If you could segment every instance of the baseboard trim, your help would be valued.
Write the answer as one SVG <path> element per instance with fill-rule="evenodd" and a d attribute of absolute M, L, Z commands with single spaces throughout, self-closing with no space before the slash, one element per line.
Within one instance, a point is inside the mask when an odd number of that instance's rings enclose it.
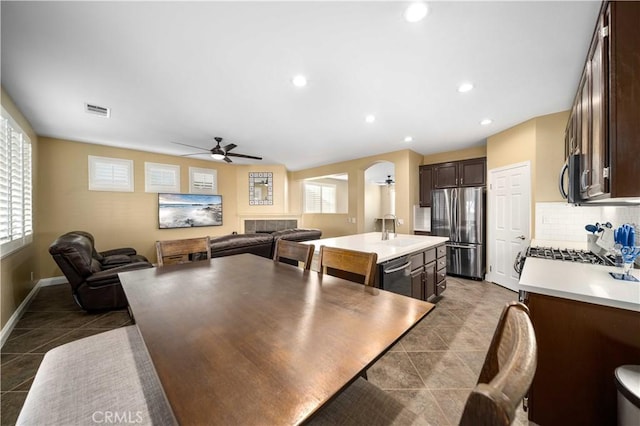
<path fill-rule="evenodd" d="M 62 276 L 58 276 L 56 277 L 46 278 L 39 280 L 40 287 L 42 287 L 67 283 L 67 281 L 66 277 Z"/>
<path fill-rule="evenodd" d="M 0 348 L 4 345 L 16 325 L 25 312 L 32 300 L 38 292 L 41 287 L 49 286 L 66 283 L 68 282 L 64 276 L 58 276 L 39 280 L 32 289 L 9 319 L 0 332 Z"/>

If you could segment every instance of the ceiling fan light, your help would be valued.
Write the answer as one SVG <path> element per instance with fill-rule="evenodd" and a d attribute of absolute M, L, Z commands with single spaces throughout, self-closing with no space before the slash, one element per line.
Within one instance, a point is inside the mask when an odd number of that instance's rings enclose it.
<path fill-rule="evenodd" d="M 215 159 L 216 160 L 223 160 L 225 157 L 225 155 L 217 153 L 213 153 L 212 155 L 211 153 L 211 157 Z"/>

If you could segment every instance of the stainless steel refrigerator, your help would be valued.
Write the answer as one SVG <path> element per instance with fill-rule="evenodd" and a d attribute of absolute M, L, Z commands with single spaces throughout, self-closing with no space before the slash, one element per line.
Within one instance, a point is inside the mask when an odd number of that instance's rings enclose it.
<path fill-rule="evenodd" d="M 432 191 L 431 222 L 431 235 L 447 237 L 451 240 L 447 242 L 447 273 L 483 280 L 485 272 L 485 187 L 470 187 L 466 188 L 436 189 Z"/>

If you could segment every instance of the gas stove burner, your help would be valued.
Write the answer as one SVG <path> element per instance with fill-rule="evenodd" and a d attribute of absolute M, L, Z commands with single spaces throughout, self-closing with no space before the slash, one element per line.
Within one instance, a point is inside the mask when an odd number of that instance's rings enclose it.
<path fill-rule="evenodd" d="M 608 258 L 594 253 L 590 251 L 571 249 L 563 249 L 548 247 L 528 247 L 526 254 L 527 257 L 534 257 L 538 258 L 558 260 L 591 264 L 609 265 L 613 265 L 613 262 Z"/>

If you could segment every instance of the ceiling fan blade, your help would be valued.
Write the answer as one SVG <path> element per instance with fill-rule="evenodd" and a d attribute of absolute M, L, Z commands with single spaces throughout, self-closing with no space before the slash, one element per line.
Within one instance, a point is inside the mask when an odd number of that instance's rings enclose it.
<path fill-rule="evenodd" d="M 201 155 L 206 155 L 206 153 L 204 152 L 202 153 L 193 153 L 180 155 L 180 156 L 184 156 L 184 157 L 188 156 Z"/>
<path fill-rule="evenodd" d="M 232 143 L 227 145 L 222 148 L 225 152 L 227 152 L 233 149 L 238 146 L 237 145 Z"/>
<path fill-rule="evenodd" d="M 232 163 L 232 160 L 230 159 L 226 156 L 224 157 L 224 161 L 226 161 L 228 163 Z"/>
<path fill-rule="evenodd" d="M 194 148 L 200 149 L 206 151 L 210 151 L 210 149 L 200 147 L 186 144 L 177 142 L 170 142 L 176 144 L 177 144 Z"/>
<path fill-rule="evenodd" d="M 262 157 L 253 156 L 249 155 L 233 153 L 227 153 L 228 156 L 232 156 L 236 157 L 247 158 L 251 159 L 262 160 Z"/>

